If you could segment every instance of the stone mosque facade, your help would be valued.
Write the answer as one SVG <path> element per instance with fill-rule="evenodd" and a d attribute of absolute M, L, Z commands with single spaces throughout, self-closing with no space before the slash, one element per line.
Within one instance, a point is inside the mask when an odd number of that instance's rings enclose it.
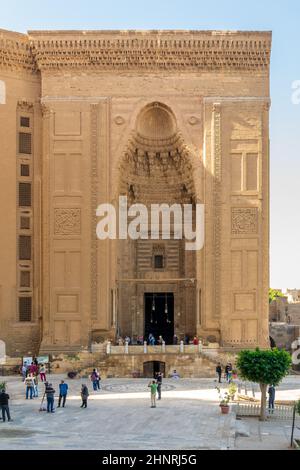
<path fill-rule="evenodd" d="M 219 343 L 222 348 L 268 347 L 269 231 L 269 119 L 270 97 L 269 81 L 271 32 L 191 31 L 31 31 L 25 34 L 0 30 L 0 149 L 2 168 L 0 173 L 1 215 L 0 274 L 0 339 L 6 343 L 7 355 L 18 356 L 28 353 L 76 352 L 96 342 L 127 335 L 132 338 L 162 335 L 168 344 L 175 334 L 180 338 L 197 335 L 206 341 Z M 205 240 L 203 250 L 185 251 L 185 239 L 99 240 L 96 235 L 98 205 L 104 203 L 118 205 L 119 195 L 127 196 L 129 203 L 156 204 L 205 204 Z"/>

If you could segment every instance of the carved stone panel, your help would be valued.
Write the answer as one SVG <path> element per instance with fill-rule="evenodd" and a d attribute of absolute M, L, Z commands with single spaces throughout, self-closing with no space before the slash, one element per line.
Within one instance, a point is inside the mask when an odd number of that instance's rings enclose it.
<path fill-rule="evenodd" d="M 56 208 L 54 211 L 54 235 L 80 235 L 81 231 L 81 209 L 77 208 Z"/>
<path fill-rule="evenodd" d="M 258 234 L 258 209 L 251 207 L 247 208 L 232 208 L 231 227 L 233 235 L 245 235 Z"/>

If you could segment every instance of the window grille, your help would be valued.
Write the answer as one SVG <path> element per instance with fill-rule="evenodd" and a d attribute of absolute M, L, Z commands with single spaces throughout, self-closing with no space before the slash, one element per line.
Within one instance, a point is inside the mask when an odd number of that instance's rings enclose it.
<path fill-rule="evenodd" d="M 19 135 L 19 153 L 26 154 L 31 154 L 32 152 L 32 137 L 30 133 L 24 133 L 20 132 Z"/>
<path fill-rule="evenodd" d="M 30 297 L 19 297 L 19 321 L 22 322 L 30 322 L 32 318 L 32 298 Z"/>

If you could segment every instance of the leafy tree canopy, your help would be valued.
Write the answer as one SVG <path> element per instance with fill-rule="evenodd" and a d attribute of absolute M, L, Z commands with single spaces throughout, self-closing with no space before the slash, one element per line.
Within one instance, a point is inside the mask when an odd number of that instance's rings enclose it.
<path fill-rule="evenodd" d="M 239 353 L 237 361 L 237 365 L 241 377 L 245 380 L 263 384 L 273 384 L 274 386 L 278 385 L 287 374 L 291 366 L 291 358 L 289 353 L 283 350 L 274 349 L 270 350 L 261 350 L 258 348 L 255 350 L 244 350 Z"/>
<path fill-rule="evenodd" d="M 280 291 L 270 288 L 269 291 L 269 303 L 270 303 L 277 298 L 282 297 L 284 297 L 284 294 Z"/>

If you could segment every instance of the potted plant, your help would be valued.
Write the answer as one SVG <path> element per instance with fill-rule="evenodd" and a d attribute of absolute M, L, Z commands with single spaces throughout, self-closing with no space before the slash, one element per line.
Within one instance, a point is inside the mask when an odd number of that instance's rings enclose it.
<path fill-rule="evenodd" d="M 228 389 L 228 391 L 231 401 L 234 401 L 237 390 L 237 385 L 235 383 L 231 383 Z"/>
<path fill-rule="evenodd" d="M 230 409 L 229 404 L 231 397 L 229 392 L 227 391 L 226 390 L 223 394 L 220 389 L 221 388 L 216 387 L 219 395 L 219 399 L 220 401 L 219 405 L 221 409 L 221 413 L 224 414 L 228 414 Z"/>

